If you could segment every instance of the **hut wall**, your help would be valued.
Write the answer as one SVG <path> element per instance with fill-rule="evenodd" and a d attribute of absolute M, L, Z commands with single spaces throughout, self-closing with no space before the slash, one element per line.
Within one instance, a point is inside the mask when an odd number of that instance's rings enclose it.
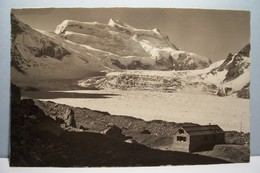
<path fill-rule="evenodd" d="M 172 150 L 175 151 L 189 152 L 190 141 L 190 137 L 188 133 L 182 129 L 184 131 L 182 132 L 181 130 L 181 134 L 179 129 L 178 133 L 177 131 L 173 138 L 173 141 Z"/>

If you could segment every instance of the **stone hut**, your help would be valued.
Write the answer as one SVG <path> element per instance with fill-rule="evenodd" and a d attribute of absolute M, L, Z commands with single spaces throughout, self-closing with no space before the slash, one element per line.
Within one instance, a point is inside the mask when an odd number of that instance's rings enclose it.
<path fill-rule="evenodd" d="M 173 138 L 174 138 L 172 147 L 171 149 L 175 151 L 190 152 L 207 150 L 214 147 L 214 145 L 218 144 L 222 144 L 225 143 L 225 134 L 223 130 L 217 125 L 206 125 L 202 126 L 183 126 L 179 127 L 177 131 L 174 134 Z"/>

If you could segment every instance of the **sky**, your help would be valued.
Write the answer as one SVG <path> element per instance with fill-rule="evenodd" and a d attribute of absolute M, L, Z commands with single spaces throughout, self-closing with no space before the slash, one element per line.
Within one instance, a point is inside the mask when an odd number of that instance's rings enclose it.
<path fill-rule="evenodd" d="M 65 9 L 59 8 L 41 9 L 13 9 L 12 12 L 16 17 L 33 28 L 43 30 L 54 31 L 57 25 L 66 19 L 88 22 L 92 22 L 96 21 L 102 23 L 108 23 L 110 18 L 121 21 L 140 29 L 152 29 L 157 28 L 164 34 L 169 36 L 170 41 L 174 44 L 181 50 L 190 51 L 209 58 L 214 62 L 221 59 L 225 59 L 228 54 L 237 52 L 250 42 L 250 13 L 246 11 L 214 10 L 190 9 L 145 8 L 69 8 Z"/>

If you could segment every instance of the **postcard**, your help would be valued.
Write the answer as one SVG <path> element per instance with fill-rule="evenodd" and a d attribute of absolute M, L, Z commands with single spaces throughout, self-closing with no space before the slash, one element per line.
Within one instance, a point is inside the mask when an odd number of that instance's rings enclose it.
<path fill-rule="evenodd" d="M 29 8 L 27 9 L 11 9 L 11 105 L 10 166 L 23 167 L 126 167 L 238 163 L 249 162 L 250 148 L 250 11 L 160 8 Z"/>

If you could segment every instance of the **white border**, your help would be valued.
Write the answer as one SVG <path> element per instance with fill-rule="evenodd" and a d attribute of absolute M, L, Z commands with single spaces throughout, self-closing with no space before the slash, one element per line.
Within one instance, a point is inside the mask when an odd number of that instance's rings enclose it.
<path fill-rule="evenodd" d="M 251 162 L 249 163 L 245 163 L 227 164 L 207 165 L 185 166 L 173 166 L 151 167 L 140 167 L 118 168 L 104 168 L 106 167 L 100 168 L 10 168 L 9 165 L 8 159 L 4 158 L 0 159 L 0 172 L 3 173 L 36 173 L 34 172 L 41 173 L 70 173 L 72 172 L 83 173 L 87 172 L 104 173 L 104 171 L 107 173 L 119 173 L 124 172 L 128 173 L 132 172 L 153 173 L 158 173 L 158 171 L 170 173 L 174 172 L 189 173 L 189 172 L 196 173 L 234 173 L 232 172 L 239 173 L 259 173 L 260 171 L 260 156 L 255 156 L 250 158 Z"/>
<path fill-rule="evenodd" d="M 259 30 L 260 14 L 260 0 L 124 0 L 126 1 L 118 0 L 45 0 L 0 0 L 0 53 L 0 128 L 0 157 L 7 157 L 8 153 L 9 123 L 9 93 L 10 71 L 9 67 L 10 65 L 10 12 L 11 8 L 32 8 L 55 7 L 81 7 L 85 8 L 100 7 L 139 7 L 184 8 L 222 9 L 237 10 L 246 10 L 251 11 L 251 42 L 252 46 L 251 53 L 252 62 L 251 69 L 251 155 L 260 155 L 260 139 L 258 134 L 260 127 L 260 108 L 259 104 L 260 94 L 259 90 L 260 86 L 259 73 L 260 75 L 260 54 L 258 50 L 260 50 L 260 34 Z"/>

